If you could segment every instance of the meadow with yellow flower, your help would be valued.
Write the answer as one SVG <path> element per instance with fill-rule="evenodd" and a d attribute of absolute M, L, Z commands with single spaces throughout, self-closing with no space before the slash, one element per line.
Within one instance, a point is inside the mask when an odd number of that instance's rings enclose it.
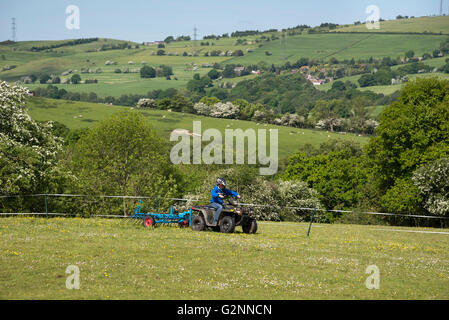
<path fill-rule="evenodd" d="M 163 226 L 151 229 L 120 219 L 42 218 L 15 217 L 0 219 L 0 299 L 295 299 L 449 299 L 449 230 L 333 224 L 313 224 L 311 235 L 307 238 L 307 223 L 260 223 L 258 234 L 250 235 L 238 231 L 234 234 L 202 232 Z M 66 289 L 66 268 L 71 265 L 79 268 L 79 289 Z M 366 282 L 370 275 L 365 272 L 370 264 L 379 268 L 380 289 L 367 289 Z"/>

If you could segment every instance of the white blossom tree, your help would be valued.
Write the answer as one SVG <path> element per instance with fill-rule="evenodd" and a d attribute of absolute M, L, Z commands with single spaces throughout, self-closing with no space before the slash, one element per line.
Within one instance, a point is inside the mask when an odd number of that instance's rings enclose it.
<path fill-rule="evenodd" d="M 154 99 L 144 98 L 139 100 L 136 106 L 138 108 L 148 108 L 153 109 L 157 107 Z"/>
<path fill-rule="evenodd" d="M 197 114 L 206 116 L 210 116 L 212 107 L 204 103 L 200 102 L 194 105 L 194 109 Z"/>
<path fill-rule="evenodd" d="M 279 189 L 282 200 L 282 206 L 284 207 L 282 215 L 291 219 L 301 221 L 308 220 L 310 215 L 312 214 L 312 210 L 308 210 L 296 209 L 297 208 L 316 209 L 318 210 L 322 208 L 322 206 L 318 198 L 318 193 L 316 190 L 309 188 L 305 182 L 301 181 L 281 181 L 279 184 Z M 294 209 L 290 207 L 296 207 Z"/>
<path fill-rule="evenodd" d="M 224 103 L 219 102 L 219 103 L 214 104 L 211 110 L 210 116 L 217 118 L 219 118 L 234 119 L 238 117 L 240 111 L 238 106 L 235 105 L 230 102 Z"/>
<path fill-rule="evenodd" d="M 28 90 L 20 86 L 12 86 L 5 82 L 0 82 L 0 194 L 7 194 L 38 191 L 43 192 L 49 188 L 52 180 L 58 175 L 59 168 L 56 164 L 56 158 L 58 153 L 62 148 L 63 140 L 51 134 L 52 123 L 40 124 L 32 120 L 25 110 L 25 102 L 28 96 Z"/>
<path fill-rule="evenodd" d="M 419 190 L 424 199 L 424 208 L 432 214 L 444 216 L 449 216 L 449 158 L 443 158 L 425 165 L 415 171 L 413 174 L 412 180 Z"/>

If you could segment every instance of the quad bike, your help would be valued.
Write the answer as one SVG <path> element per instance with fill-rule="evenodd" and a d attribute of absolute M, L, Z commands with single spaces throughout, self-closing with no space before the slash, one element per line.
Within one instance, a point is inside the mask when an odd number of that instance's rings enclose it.
<path fill-rule="evenodd" d="M 216 211 L 215 208 L 208 205 L 198 206 L 192 207 L 192 214 L 193 216 L 191 224 L 191 228 L 195 231 L 203 231 L 210 227 L 215 231 L 219 231 L 223 233 L 233 233 L 236 226 L 242 226 L 243 233 L 251 234 L 255 234 L 257 230 L 257 220 L 253 217 L 254 213 L 254 209 L 240 206 L 239 202 L 232 199 L 233 198 L 227 198 L 227 203 L 223 203 L 223 208 L 218 219 L 218 223 L 214 224 L 213 222 Z"/>

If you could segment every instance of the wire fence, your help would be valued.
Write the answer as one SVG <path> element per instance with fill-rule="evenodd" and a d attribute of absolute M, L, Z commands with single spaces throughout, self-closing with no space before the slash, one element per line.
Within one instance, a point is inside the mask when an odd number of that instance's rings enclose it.
<path fill-rule="evenodd" d="M 0 216 L 39 216 L 52 217 L 61 216 L 72 217 L 76 216 L 85 217 L 122 218 L 130 218 L 134 213 L 134 209 L 138 206 L 138 202 L 142 201 L 142 210 L 155 213 L 166 212 L 172 205 L 180 210 L 186 210 L 195 204 L 208 201 L 208 199 L 196 199 L 174 198 L 158 196 L 99 195 L 73 194 L 44 194 L 10 195 L 0 195 Z M 323 221 L 323 214 L 328 213 L 352 217 L 361 215 L 378 217 L 382 217 L 387 224 L 404 224 L 406 218 L 407 225 L 422 226 L 427 226 L 431 220 L 436 221 L 430 224 L 437 227 L 449 227 L 449 217 L 443 216 L 387 213 L 350 210 L 329 210 L 325 209 L 290 206 L 283 206 L 268 204 L 240 203 L 244 207 L 251 207 L 255 209 L 270 208 L 274 211 L 287 210 L 292 210 L 297 217 L 301 217 L 303 221 Z"/>

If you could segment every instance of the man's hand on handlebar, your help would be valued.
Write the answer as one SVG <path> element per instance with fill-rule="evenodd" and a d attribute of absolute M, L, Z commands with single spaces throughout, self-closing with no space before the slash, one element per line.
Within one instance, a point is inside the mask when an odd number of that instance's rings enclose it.
<path fill-rule="evenodd" d="M 220 197 L 218 198 L 224 199 L 225 197 L 225 195 L 221 194 L 217 195 Z M 239 195 L 234 198 L 239 199 L 242 197 Z"/>

